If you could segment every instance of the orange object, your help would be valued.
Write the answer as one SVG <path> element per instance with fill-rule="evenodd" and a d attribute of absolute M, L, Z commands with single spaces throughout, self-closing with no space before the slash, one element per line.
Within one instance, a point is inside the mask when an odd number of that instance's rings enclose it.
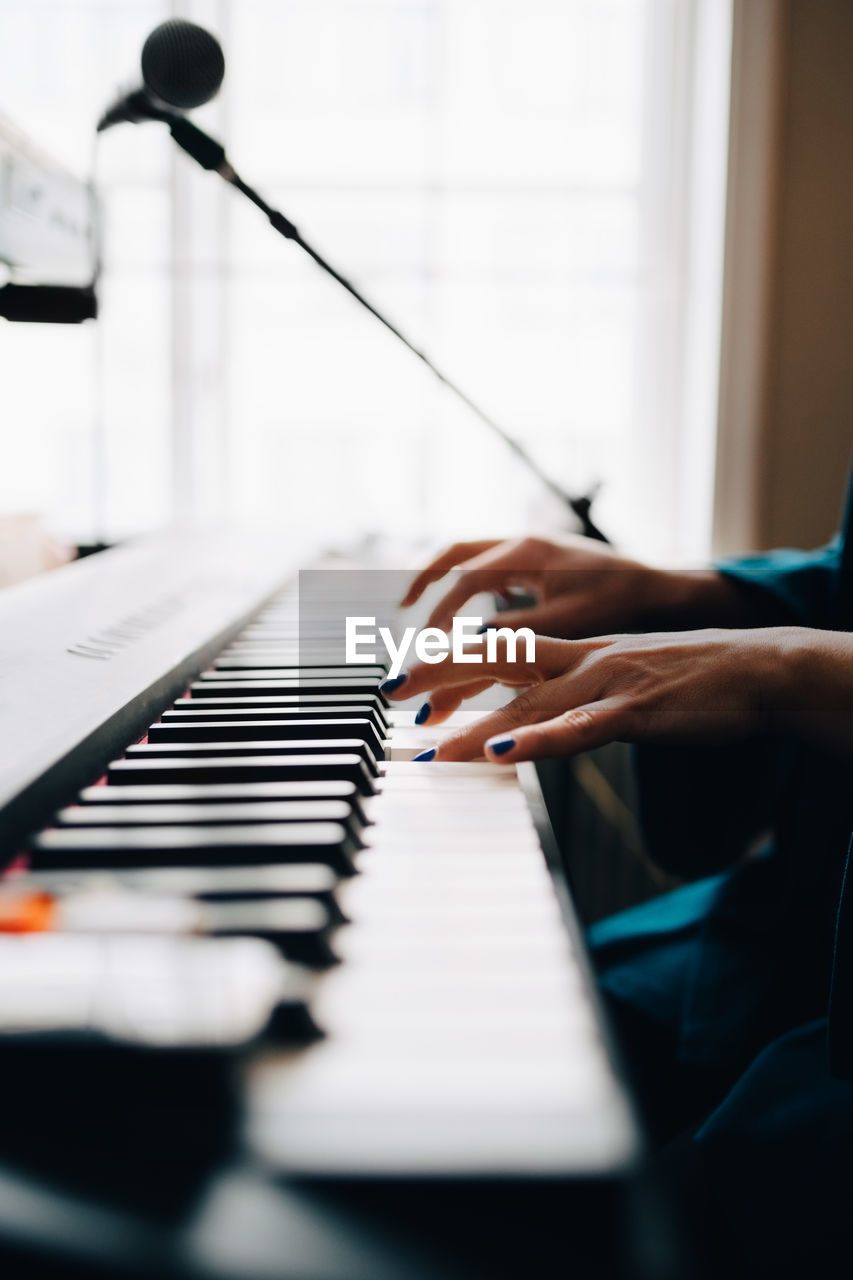
<path fill-rule="evenodd" d="M 0 890 L 0 933 L 31 933 L 52 931 L 56 924 L 56 901 L 51 895 L 44 893 L 18 893 Z"/>

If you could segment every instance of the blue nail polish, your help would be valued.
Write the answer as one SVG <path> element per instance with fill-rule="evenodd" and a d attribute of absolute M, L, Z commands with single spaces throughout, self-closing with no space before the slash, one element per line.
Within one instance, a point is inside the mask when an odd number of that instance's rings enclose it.
<path fill-rule="evenodd" d="M 515 739 L 511 736 L 505 736 L 490 740 L 487 745 L 492 753 L 496 755 L 502 755 L 511 750 L 515 745 Z"/>
<path fill-rule="evenodd" d="M 429 702 L 425 702 L 418 711 L 415 717 L 415 725 L 423 725 L 428 719 L 431 713 L 432 708 Z"/>
<path fill-rule="evenodd" d="M 497 629 L 497 624 L 485 624 L 478 629 L 477 634 L 482 634 L 488 631 Z"/>
<path fill-rule="evenodd" d="M 423 762 L 432 760 L 436 753 L 436 748 L 431 748 L 413 757 L 413 762 Z"/>
<path fill-rule="evenodd" d="M 394 693 L 408 678 L 407 673 L 403 673 L 397 676 L 386 680 L 379 685 L 379 691 L 384 694 Z"/>

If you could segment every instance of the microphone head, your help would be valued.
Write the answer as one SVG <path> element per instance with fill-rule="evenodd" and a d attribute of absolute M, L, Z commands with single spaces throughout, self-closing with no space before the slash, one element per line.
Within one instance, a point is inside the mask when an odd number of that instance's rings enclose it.
<path fill-rule="evenodd" d="M 216 96 L 224 77 L 225 67 L 223 51 L 215 37 L 202 27 L 184 20 L 170 20 L 161 24 L 148 36 L 143 47 L 141 59 L 143 81 L 150 93 L 167 106 L 182 111 L 201 106 Z"/>

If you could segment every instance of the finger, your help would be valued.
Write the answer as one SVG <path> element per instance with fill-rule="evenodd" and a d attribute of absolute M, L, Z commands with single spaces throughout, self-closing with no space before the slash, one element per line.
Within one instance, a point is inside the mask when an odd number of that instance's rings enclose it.
<path fill-rule="evenodd" d="M 507 626 L 513 629 L 528 627 L 538 635 L 562 638 L 573 638 L 584 633 L 583 614 L 580 609 L 573 607 L 565 597 L 558 596 L 525 609 L 505 610 L 487 622 L 488 627 L 502 627 Z"/>
<path fill-rule="evenodd" d="M 529 584 L 533 574 L 529 571 L 525 573 L 516 566 L 506 563 L 503 547 L 473 559 L 468 565 L 462 565 L 455 581 L 430 614 L 427 625 L 447 630 L 469 600 L 478 594 L 488 592 L 508 599 L 512 587 Z"/>
<path fill-rule="evenodd" d="M 624 618 L 618 616 L 613 608 L 603 608 L 601 599 L 593 593 L 573 596 L 565 592 L 524 609 L 506 610 L 487 622 L 487 626 L 509 626 L 514 629 L 528 627 L 538 634 L 565 639 L 591 638 L 608 639 L 613 637 L 612 625 L 624 625 Z"/>
<path fill-rule="evenodd" d="M 437 748 L 433 758 L 441 762 L 464 761 L 485 756 L 494 762 L 511 763 L 546 755 L 569 753 L 588 749 L 616 739 L 627 732 L 631 695 L 619 694 L 556 713 L 561 706 L 565 707 L 566 691 L 564 681 L 554 681 L 528 690 L 512 702 L 444 740 Z M 552 727 L 547 738 L 539 740 L 536 735 L 545 723 Z M 554 735 L 558 724 L 564 730 L 561 742 Z"/>
<path fill-rule="evenodd" d="M 457 579 L 431 612 L 426 625 L 444 630 L 449 630 L 454 618 L 461 613 L 465 604 L 477 594 L 489 591 L 498 591 L 507 586 L 508 571 L 504 568 L 486 568 L 461 572 Z"/>
<path fill-rule="evenodd" d="M 529 587 L 535 572 L 529 564 L 525 569 L 518 565 L 519 549 L 517 542 L 504 542 L 492 545 L 481 553 L 457 564 L 459 574 L 453 585 L 432 611 L 427 625 L 447 629 L 464 604 L 473 596 L 485 590 L 502 594 L 512 587 L 520 585 Z"/>
<path fill-rule="evenodd" d="M 484 757 L 486 742 L 493 738 L 510 734 L 522 725 L 540 720 L 548 720 L 554 713 L 553 692 L 547 685 L 528 690 L 517 699 L 450 735 L 437 746 L 433 759 L 442 762 L 466 761 Z"/>
<path fill-rule="evenodd" d="M 436 557 L 416 575 L 400 603 L 401 607 L 409 607 L 416 603 L 428 586 L 437 581 L 455 566 L 499 544 L 500 539 L 485 540 L 455 543 Z"/>
<path fill-rule="evenodd" d="M 420 708 L 416 716 L 416 724 L 423 725 L 428 723 L 430 725 L 442 723 L 447 719 L 460 707 L 463 702 L 484 692 L 491 686 L 486 680 L 448 689 L 439 690 L 430 694 L 428 699 Z"/>
<path fill-rule="evenodd" d="M 583 656 L 580 651 L 589 648 L 585 643 L 564 641 L 543 637 L 535 637 L 534 661 L 526 661 L 527 647 L 523 640 L 516 646 L 515 660 L 510 660 L 509 646 L 503 636 L 492 637 L 495 658 L 489 662 L 485 634 L 480 643 L 465 645 L 465 655 L 481 658 L 477 663 L 453 661 L 450 657 L 437 664 L 416 664 L 395 680 L 387 680 L 379 688 L 390 700 L 403 700 L 434 690 L 463 686 L 474 681 L 488 685 L 498 683 L 514 687 L 538 684 L 575 665 Z"/>
<path fill-rule="evenodd" d="M 621 694 L 570 709 L 551 719 L 499 733 L 485 741 L 485 757 L 497 763 L 515 764 L 519 762 L 557 756 L 574 755 L 630 736 L 630 715 L 632 708 L 632 697 L 627 694 Z"/>

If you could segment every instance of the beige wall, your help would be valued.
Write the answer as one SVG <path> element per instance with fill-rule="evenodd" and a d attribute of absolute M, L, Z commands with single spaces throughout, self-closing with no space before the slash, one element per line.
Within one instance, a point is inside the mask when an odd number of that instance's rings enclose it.
<path fill-rule="evenodd" d="M 736 0 L 734 27 L 732 133 L 715 532 L 718 551 L 782 545 L 816 546 L 835 531 L 853 442 L 853 0 Z"/>

